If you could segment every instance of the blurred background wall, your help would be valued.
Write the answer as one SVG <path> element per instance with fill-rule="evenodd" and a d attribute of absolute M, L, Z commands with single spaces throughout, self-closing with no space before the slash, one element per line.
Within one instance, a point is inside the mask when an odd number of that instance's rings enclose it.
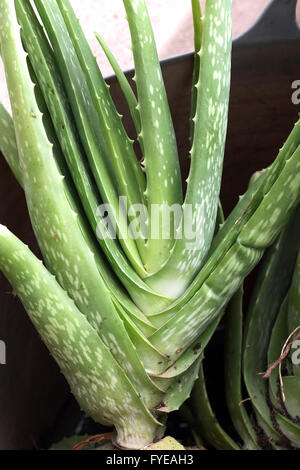
<path fill-rule="evenodd" d="M 107 43 L 117 58 L 123 69 L 131 68 L 133 64 L 130 46 L 130 38 L 122 0 L 72 0 L 73 7 L 81 20 L 84 29 L 101 66 L 104 76 L 110 75 L 112 71 L 97 42 L 94 37 L 94 32 L 97 31 Z M 193 49 L 193 34 L 191 8 L 191 0 L 146 0 L 155 32 L 160 59 L 194 50 Z M 233 36 L 236 37 L 250 27 L 271 0 L 233 0 Z M 1 62 L 0 65 L 0 99 L 8 106 L 8 99 L 5 87 L 4 74 Z M 298 18 L 300 18 L 300 1 L 298 7 Z M 204 5 L 206 0 L 201 0 Z"/>

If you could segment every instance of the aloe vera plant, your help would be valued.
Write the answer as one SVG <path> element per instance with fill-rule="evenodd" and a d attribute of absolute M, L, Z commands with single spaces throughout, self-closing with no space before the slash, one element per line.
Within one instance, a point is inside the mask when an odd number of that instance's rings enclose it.
<path fill-rule="evenodd" d="M 69 0 L 0 0 L 0 46 L 12 108 L 12 117 L 0 106 L 0 149 L 24 190 L 31 222 L 43 256 L 44 265 L 5 227 L 0 227 L 0 268 L 11 283 L 38 331 L 59 365 L 80 405 L 95 421 L 115 427 L 114 443 L 122 448 L 137 449 L 144 447 L 163 435 L 167 414 L 179 408 L 189 396 L 200 371 L 203 352 L 222 318 L 225 306 L 289 220 L 300 199 L 300 122 L 297 123 L 273 164 L 253 183 L 215 236 L 226 134 L 230 83 L 231 45 L 231 0 L 207 0 L 204 16 L 198 0 L 192 1 L 195 30 L 195 63 L 191 104 L 191 165 L 186 194 L 183 193 L 176 139 L 150 21 L 145 0 L 124 0 L 132 39 L 137 96 L 102 39 L 98 38 L 115 71 L 129 106 L 144 159 L 141 166 L 98 66 Z"/>

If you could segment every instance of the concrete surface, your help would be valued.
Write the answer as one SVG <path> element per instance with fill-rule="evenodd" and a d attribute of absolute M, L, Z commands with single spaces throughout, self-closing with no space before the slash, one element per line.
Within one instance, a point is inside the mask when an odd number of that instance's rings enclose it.
<path fill-rule="evenodd" d="M 130 37 L 122 0 L 72 0 L 73 7 L 81 21 L 90 43 L 99 61 L 104 76 L 110 75 L 112 71 L 97 42 L 94 37 L 94 31 L 99 32 L 110 47 L 124 69 L 132 68 L 133 64 L 130 46 Z M 160 58 L 164 58 L 193 50 L 193 33 L 190 0 L 146 0 L 154 29 Z M 269 2 L 269 0 L 233 0 L 233 36 L 235 37 L 251 26 Z M 0 99 L 9 108 L 2 64 L 0 62 Z M 300 14 L 300 1 L 298 10 Z"/>

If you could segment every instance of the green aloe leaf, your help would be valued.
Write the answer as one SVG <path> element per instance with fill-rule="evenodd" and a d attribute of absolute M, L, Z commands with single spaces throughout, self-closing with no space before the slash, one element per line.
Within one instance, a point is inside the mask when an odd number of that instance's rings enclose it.
<path fill-rule="evenodd" d="M 283 359 L 281 365 L 274 368 L 273 369 L 268 380 L 269 389 L 269 393 L 274 410 L 274 421 L 280 430 L 291 442 L 295 447 L 300 447 L 300 380 L 299 375 L 288 375 L 293 372 L 294 366 L 293 361 L 289 362 L 292 358 L 290 354 L 286 359 Z M 290 342 L 292 342 L 295 335 L 288 325 L 290 306 L 294 311 L 298 308 L 295 302 L 298 296 L 299 262 L 299 253 L 298 255 L 291 287 L 283 303 L 273 328 L 268 351 L 268 365 L 277 364 L 277 359 L 281 357 L 283 349 Z M 279 369 L 281 373 L 279 378 Z"/>
<path fill-rule="evenodd" d="M 144 163 L 147 180 L 146 198 L 148 202 L 149 222 L 149 234 L 152 234 L 153 223 L 158 231 L 157 239 L 149 236 L 143 257 L 146 268 L 149 273 L 156 272 L 162 265 L 168 257 L 173 243 L 172 239 L 164 240 L 161 232 L 164 228 L 161 216 L 158 221 L 152 221 L 151 208 L 155 205 L 161 206 L 164 202 L 168 207 L 182 203 L 182 187 L 178 154 L 175 135 L 156 47 L 153 33 L 146 5 L 145 0 L 123 0 L 130 28 L 135 66 L 136 80 L 138 99 L 138 109 L 141 121 L 141 135 L 143 140 L 144 154 Z"/>
<path fill-rule="evenodd" d="M 257 436 L 251 420 L 246 410 L 243 402 L 242 387 L 242 358 L 243 336 L 243 288 L 241 288 L 232 299 L 228 307 L 226 315 L 225 346 L 225 388 L 227 404 L 231 419 L 243 442 L 243 448 L 250 450 L 259 449 L 257 442 Z"/>
<path fill-rule="evenodd" d="M 272 167 L 265 172 L 261 174 L 252 187 L 248 190 L 247 197 L 242 198 L 236 209 L 215 238 L 221 240 L 221 234 L 225 235 L 225 239 L 218 243 L 229 246 L 232 242 L 231 236 L 235 237 L 235 230 L 239 230 L 247 220 L 251 220 L 251 216 L 255 215 L 257 223 L 257 214 L 261 217 L 261 226 L 264 225 L 262 221 L 273 219 L 273 228 L 272 223 L 269 225 L 270 231 L 266 234 L 268 239 L 267 246 L 271 243 L 280 229 L 286 222 L 292 210 L 291 204 L 295 207 L 298 201 L 294 197 L 298 191 L 293 192 L 292 201 L 288 195 L 285 199 L 284 190 L 285 182 L 299 184 L 294 177 L 294 172 L 291 167 L 298 168 L 298 149 L 292 156 L 297 140 L 299 123 L 298 122 Z M 209 259 L 206 266 L 201 273 L 203 280 L 206 273 L 211 271 L 212 261 L 217 261 L 223 251 L 217 249 L 211 259 Z M 275 210 L 276 201 L 283 199 L 286 208 L 282 211 L 280 209 Z M 177 304 L 166 311 L 163 316 L 176 312 Z M 256 215 L 254 209 L 258 200 L 263 201 Z M 281 172 L 276 182 L 275 175 L 279 169 Z M 175 322 L 173 318 L 167 326 L 171 327 Z M 262 194 L 269 189 L 269 191 L 262 200 Z M 161 331 L 161 337 L 166 331 L 162 326 Z M 264 232 L 263 226 L 259 233 L 262 237 Z M 249 225 L 254 229 L 255 222 Z M 270 217 L 266 218 L 266 213 L 270 213 Z M 267 207 L 268 212 L 264 212 L 264 207 Z M 186 307 L 186 306 L 181 308 L 183 313 Z M 240 209 L 240 216 L 236 218 L 239 213 Z M 191 311 L 196 311 L 192 307 Z M 285 157 L 287 160 L 284 165 Z M 154 336 L 160 333 L 158 331 Z M 272 203 L 271 198 L 274 198 Z"/>
<path fill-rule="evenodd" d="M 283 379 L 283 387 L 285 395 L 285 406 L 293 419 L 294 417 L 294 424 L 297 424 L 299 427 L 300 411 L 299 413 L 300 405 L 300 383 L 299 376 L 284 376 Z M 300 439 L 298 438 L 297 445 L 299 446 Z"/>
<path fill-rule="evenodd" d="M 77 308 L 72 300 L 38 259 L 31 253 L 29 249 L 4 227 L 0 225 L 0 268 L 12 284 L 16 292 L 20 298 L 31 320 L 40 333 L 44 342 L 59 365 L 71 388 L 78 402 L 87 413 L 95 420 L 106 425 L 115 425 L 117 430 L 117 443 L 121 445 L 142 447 L 152 442 L 160 425 L 149 412 L 114 358 L 108 347 L 104 344 L 99 335 L 86 318 Z M 4 6 L 3 12 L 7 17 L 8 12 Z M 134 417 L 134 426 L 129 425 Z"/>
<path fill-rule="evenodd" d="M 281 429 L 286 437 L 288 438 L 291 444 L 298 449 L 300 449 L 300 425 L 298 425 L 294 423 L 289 419 L 279 414 L 275 414 L 275 418 L 279 424 Z M 295 392 L 299 391 L 299 387 L 297 387 L 297 389 L 293 391 Z"/>
<path fill-rule="evenodd" d="M 274 364 L 281 355 L 281 351 L 284 345 L 286 338 L 288 338 L 287 317 L 288 308 L 289 300 L 289 295 L 288 293 L 282 304 L 275 323 L 273 328 L 268 349 L 267 364 L 269 365 Z M 273 405 L 279 410 L 283 411 L 284 405 L 282 401 L 279 379 L 279 375 L 278 366 L 272 372 L 269 378 L 269 396 L 271 400 Z"/>
<path fill-rule="evenodd" d="M 205 441 L 213 445 L 217 450 L 240 450 L 240 448 L 224 430 L 219 423 L 212 409 L 206 387 L 203 365 L 200 366 L 200 376 L 193 390 L 192 397 L 192 404 L 193 410 L 196 416 L 196 430 Z"/>
<path fill-rule="evenodd" d="M 259 195 L 262 191 L 261 186 L 267 187 L 266 179 L 270 180 L 274 169 L 279 167 L 277 160 L 274 167 L 264 173 L 262 183 L 252 198 L 251 202 L 247 209 L 231 228 L 203 269 L 197 282 L 202 281 L 193 297 L 182 306 L 180 310 L 176 309 L 174 316 L 157 331 L 151 338 L 152 343 L 160 350 L 171 357 L 175 357 L 176 348 L 172 338 L 174 338 L 182 344 L 183 349 L 189 346 L 214 319 L 235 293 L 245 278 L 260 260 L 265 249 L 271 245 L 288 221 L 299 202 L 300 180 L 300 166 L 299 162 L 300 146 L 281 167 L 280 174 L 267 193 L 263 196 Z M 254 201 L 259 198 L 261 202 L 257 207 Z M 279 153 L 279 162 L 283 153 Z"/>
<path fill-rule="evenodd" d="M 142 263 L 135 242 L 127 230 L 127 216 L 121 209 L 119 212 L 119 197 L 116 182 L 114 178 L 112 161 L 107 154 L 108 144 L 107 139 L 109 125 L 99 121 L 98 108 L 95 107 L 94 97 L 87 83 L 87 77 L 82 67 L 75 48 L 70 37 L 61 12 L 56 1 L 52 0 L 41 1 L 35 0 L 35 4 L 48 34 L 65 86 L 81 140 L 89 161 L 93 174 L 104 204 L 109 204 L 111 215 L 117 226 L 120 242 L 129 260 L 138 271 L 143 270 Z M 102 126 L 106 127 L 105 132 Z"/>
<path fill-rule="evenodd" d="M 242 228 L 252 216 L 266 195 L 271 189 L 282 173 L 290 159 L 294 154 L 293 163 L 297 168 L 297 155 L 294 155 L 300 144 L 300 120 L 298 120 L 277 156 L 272 165 L 261 173 L 250 186 L 245 194 L 237 204 L 221 229 L 217 234 L 213 241 L 207 257 L 206 263 L 194 280 L 192 284 L 187 288 L 183 295 L 176 300 L 167 310 L 168 312 L 177 311 L 179 307 L 184 306 L 200 288 L 206 278 L 218 264 L 229 248 L 233 244 Z M 276 197 L 281 197 L 282 191 L 281 184 L 284 184 L 285 172 L 278 188 L 279 192 Z"/>
<path fill-rule="evenodd" d="M 109 163 L 113 170 L 113 176 L 118 187 L 119 195 L 128 199 L 128 206 L 131 207 L 136 204 L 144 204 L 144 193 L 146 186 L 145 177 L 133 149 L 133 142 L 129 139 L 121 122 L 121 118 L 116 111 L 114 104 L 109 92 L 108 87 L 102 76 L 95 57 L 92 52 L 80 26 L 79 22 L 70 4 L 69 0 L 63 1 L 58 0 L 58 4 L 66 25 L 81 66 L 84 73 L 91 96 L 101 124 L 101 131 L 105 138 L 108 153 Z M 145 243 L 143 238 L 137 238 L 136 243 L 142 255 Z"/>
<path fill-rule="evenodd" d="M 191 166 L 183 209 L 185 228 L 189 227 L 191 234 L 184 233 L 176 240 L 168 260 L 159 272 L 150 277 L 147 282 L 155 290 L 160 293 L 169 292 L 176 298 L 182 295 L 199 271 L 209 250 L 214 233 L 218 206 L 227 127 L 227 123 L 230 83 L 231 58 L 232 16 L 231 11 L 232 7 L 231 0 L 207 0 L 204 20 L 202 45 L 200 53 L 201 65 L 199 78 L 197 100 L 193 146 L 191 150 Z"/>

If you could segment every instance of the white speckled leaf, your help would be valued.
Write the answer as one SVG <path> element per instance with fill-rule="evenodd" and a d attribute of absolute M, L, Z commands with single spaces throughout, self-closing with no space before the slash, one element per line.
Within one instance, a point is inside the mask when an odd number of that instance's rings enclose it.
<path fill-rule="evenodd" d="M 127 218 L 121 210 L 119 218 L 119 200 L 118 189 L 111 173 L 111 160 L 107 154 L 107 140 L 105 134 L 99 125 L 99 117 L 90 92 L 85 75 L 70 37 L 62 15 L 56 1 L 52 0 L 35 0 L 36 7 L 42 19 L 54 52 L 61 74 L 74 116 L 77 128 L 93 174 L 104 204 L 110 204 L 111 214 L 116 223 L 119 235 L 120 242 L 126 255 L 137 271 L 143 270 L 139 254 L 135 242 L 127 232 Z"/>
<path fill-rule="evenodd" d="M 228 252 L 213 272 L 206 280 L 194 297 L 167 323 L 149 338 L 154 346 L 164 353 L 169 355 L 173 362 L 179 357 L 176 353 L 179 344 L 183 351 L 191 345 L 205 330 L 216 319 L 218 314 L 236 291 L 244 278 L 256 265 L 262 256 L 263 251 L 244 247 L 241 245 L 235 244 Z"/>
<path fill-rule="evenodd" d="M 205 280 L 213 271 L 223 257 L 233 244 L 241 227 L 236 222 L 241 219 L 243 214 L 250 208 L 254 194 L 256 193 L 262 182 L 263 175 L 256 181 L 241 198 L 216 235 L 213 242 L 207 258 L 207 262 L 194 281 L 182 296 L 178 299 L 169 307 L 158 314 L 149 316 L 149 318 L 156 327 L 161 327 L 177 313 L 198 291 L 205 281 Z"/>
<path fill-rule="evenodd" d="M 176 203 L 182 204 L 182 187 L 178 154 L 175 135 L 157 52 L 153 32 L 148 13 L 145 0 L 123 0 L 127 15 L 131 34 L 135 68 L 138 97 L 138 110 L 140 115 L 144 153 L 144 163 L 147 179 L 147 186 L 146 197 L 148 201 L 149 219 L 149 231 L 151 234 L 151 207 L 155 204 L 161 205 L 164 201 L 170 207 Z M 173 240 L 163 240 L 160 231 L 158 239 L 149 238 L 142 257 L 147 270 L 152 273 L 159 269 L 168 257 Z M 162 219 L 158 224 L 158 231 L 162 226 Z"/>
<path fill-rule="evenodd" d="M 252 217 L 263 202 L 269 192 L 267 206 L 271 205 L 268 210 L 273 208 L 271 200 L 273 196 L 271 190 L 274 191 L 274 198 L 280 203 L 276 205 L 276 220 L 272 219 L 274 223 L 267 228 L 268 237 L 272 240 L 274 236 L 273 230 L 277 229 L 277 234 L 288 219 L 293 208 L 287 213 L 290 203 L 296 206 L 299 195 L 299 190 L 295 185 L 296 191 L 291 188 L 287 187 L 286 192 L 291 191 L 291 201 L 286 193 L 281 203 L 282 189 L 286 184 L 286 180 L 291 178 L 292 175 L 295 176 L 295 183 L 297 183 L 299 174 L 300 130 L 300 120 L 295 125 L 286 142 L 280 151 L 273 164 L 258 177 L 250 186 L 246 193 L 240 200 L 215 237 L 208 255 L 206 263 L 190 286 L 181 297 L 176 300 L 170 307 L 153 318 L 156 325 L 161 326 L 181 309 L 185 307 L 188 303 L 199 290 L 207 278 L 212 274 L 214 270 L 237 240 L 243 228 Z M 260 222 L 256 217 L 256 222 L 262 223 L 266 220 L 262 204 L 260 211 L 258 212 L 262 218 Z M 251 222 L 251 226 L 253 230 L 252 235 L 255 240 L 255 224 Z M 261 238 L 263 233 L 259 233 Z M 276 186 L 277 179 L 279 182 Z"/>
<path fill-rule="evenodd" d="M 232 9 L 231 0 L 207 0 L 206 5 L 202 43 L 200 55 L 201 63 L 199 81 L 197 85 L 198 91 L 194 130 L 194 136 L 191 154 L 191 166 L 184 206 L 188 205 L 192 206 L 192 214 L 185 216 L 185 223 L 197 237 L 193 240 L 189 240 L 186 233 L 176 241 L 168 261 L 158 273 L 148 279 L 147 283 L 156 291 L 162 294 L 167 292 L 175 298 L 180 297 L 191 282 L 199 270 L 208 251 L 214 234 L 222 173 L 227 126 L 230 83 L 232 30 Z"/>
<path fill-rule="evenodd" d="M 166 384 L 172 382 L 179 375 L 180 375 L 189 369 L 199 357 L 203 354 L 206 347 L 211 339 L 217 328 L 223 316 L 223 312 L 221 312 L 215 321 L 212 322 L 205 330 L 184 353 L 180 355 L 181 351 L 180 348 L 177 350 L 179 357 L 167 370 L 157 377 L 158 381 L 155 383 L 161 384 L 164 380 Z"/>
<path fill-rule="evenodd" d="M 111 353 L 102 341 L 97 333 L 67 294 L 59 285 L 56 280 L 22 242 L 9 232 L 6 227 L 0 226 L 0 268 L 12 284 L 33 323 L 58 364 L 69 383 L 73 393 L 81 406 L 93 419 L 106 425 L 115 425 L 118 433 L 118 445 L 142 447 L 152 442 L 160 425 L 145 407 L 142 401 Z"/>
<path fill-rule="evenodd" d="M 127 196 L 129 208 L 135 204 L 145 204 L 144 193 L 146 186 L 145 176 L 133 149 L 133 143 L 128 137 L 126 133 L 120 117 L 117 112 L 106 83 L 103 78 L 95 57 L 84 35 L 79 22 L 70 4 L 69 0 L 56 0 L 64 20 L 84 74 L 99 121 L 99 128 L 98 132 L 102 133 L 105 139 L 105 149 L 107 153 L 106 158 L 109 162 L 114 183 L 118 190 L 119 196 Z M 139 238 L 135 241 L 139 251 L 143 250 L 145 241 Z M 146 276 L 146 272 L 141 268 L 138 272 L 142 277 Z"/>
<path fill-rule="evenodd" d="M 254 215 L 251 210 L 248 215 L 249 219 L 234 243 L 214 269 L 203 282 L 197 293 L 169 321 L 150 337 L 151 342 L 162 352 L 170 356 L 171 360 L 175 360 L 178 344 L 185 350 L 216 317 L 221 308 L 227 303 L 240 286 L 243 280 L 256 265 L 261 258 L 265 249 L 270 246 L 289 219 L 293 211 L 297 207 L 300 197 L 300 146 L 285 163 L 279 176 L 269 191 L 263 198 Z M 255 230 L 258 226 L 257 237 Z"/>

